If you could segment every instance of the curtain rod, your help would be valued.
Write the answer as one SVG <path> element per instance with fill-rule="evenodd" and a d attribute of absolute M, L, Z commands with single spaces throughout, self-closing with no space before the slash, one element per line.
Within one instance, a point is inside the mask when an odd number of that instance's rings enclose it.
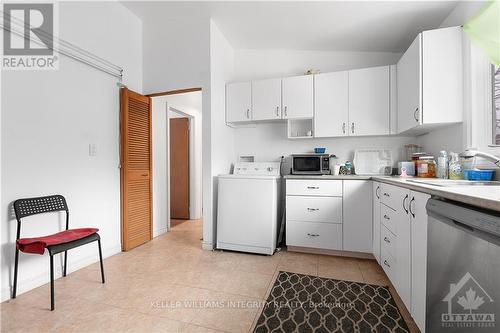
<path fill-rule="evenodd" d="M 80 62 L 88 65 L 117 78 L 121 81 L 123 77 L 123 68 L 114 64 L 107 60 L 98 56 L 75 45 L 46 32 L 38 28 L 37 34 L 48 40 L 52 40 L 53 44 L 51 48 L 53 51 L 66 56 Z M 9 15 L 0 10 L 0 14 L 3 14 L 4 18 L 9 17 L 11 24 L 10 28 L 6 28 L 3 21 L 0 25 L 1 28 L 14 34 L 24 39 L 25 37 L 23 33 L 24 29 L 30 29 L 30 26 L 16 18 Z M 31 41 L 41 46 L 48 46 L 38 40 L 29 38 Z M 13 28 L 13 23 L 17 24 L 17 29 Z M 21 31 L 17 30 L 21 27 Z"/>

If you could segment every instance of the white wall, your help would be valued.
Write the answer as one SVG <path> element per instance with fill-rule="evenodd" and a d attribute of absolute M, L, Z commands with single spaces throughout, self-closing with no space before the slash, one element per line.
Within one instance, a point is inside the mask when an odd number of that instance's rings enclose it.
<path fill-rule="evenodd" d="M 303 51 L 290 50 L 235 50 L 235 81 L 288 76 L 304 74 L 307 69 L 318 69 L 322 72 L 326 72 L 393 64 L 397 62 L 401 55 L 400 53 L 368 52 Z M 281 156 L 286 156 L 292 153 L 302 153 L 312 151 L 313 147 L 323 146 L 327 148 L 329 153 L 337 154 L 341 163 L 353 159 L 354 150 L 358 148 L 387 148 L 393 150 L 393 160 L 398 161 L 400 154 L 400 147 L 407 143 L 413 143 L 417 140 L 413 137 L 385 137 L 335 138 L 292 140 L 287 140 L 286 123 L 282 121 L 273 123 L 257 124 L 255 128 L 235 128 L 235 154 L 256 154 L 257 161 L 278 161 Z"/>
<path fill-rule="evenodd" d="M 220 31 L 213 21 L 210 22 L 210 51 L 211 73 L 211 145 L 212 149 L 211 154 L 211 169 L 212 199 L 211 212 L 207 212 L 207 205 L 204 204 L 204 220 L 212 216 L 211 227 L 205 223 L 203 232 L 205 247 L 207 248 L 214 245 L 216 233 L 217 201 L 217 176 L 221 174 L 226 174 L 230 172 L 231 166 L 235 159 L 234 130 L 225 124 L 225 84 L 233 79 L 234 63 L 234 51 L 228 41 Z M 207 244 L 210 239 L 212 244 Z"/>
<path fill-rule="evenodd" d="M 59 193 L 66 196 L 70 210 L 70 227 L 94 226 L 100 229 L 105 257 L 120 252 L 120 186 L 119 159 L 119 93 L 115 78 L 61 55 L 59 71 L 2 71 L 1 157 L 2 161 L 1 172 L 1 283 L 2 301 L 10 297 L 13 270 L 16 222 L 11 213 L 11 204 L 17 198 L 37 196 Z M 141 53 L 142 25 L 139 19 L 118 2 L 87 3 L 61 2 L 60 7 L 60 37 L 123 67 L 125 75 L 124 83 L 134 90 L 142 91 Z M 42 256 L 21 254 L 18 284 L 20 293 L 48 282 L 48 257 Z M 40 217 L 27 218 L 21 236 L 46 235 L 60 230 L 63 221 L 50 213 Z M 97 244 L 93 243 L 69 252 L 68 263 L 70 272 L 98 260 Z M 89 143 L 97 144 L 97 156 L 89 157 L 88 150 Z M 87 21 L 92 17 L 92 25 Z"/>
<path fill-rule="evenodd" d="M 198 219 L 202 217 L 202 101 L 202 92 L 198 91 L 196 92 L 162 96 L 152 98 L 153 106 L 152 110 L 153 114 L 153 235 L 156 236 L 167 231 L 167 227 L 169 218 L 169 148 L 169 123 L 168 118 L 176 117 L 171 113 L 166 110 L 173 108 L 183 112 L 191 118 L 190 151 L 190 219 Z"/>

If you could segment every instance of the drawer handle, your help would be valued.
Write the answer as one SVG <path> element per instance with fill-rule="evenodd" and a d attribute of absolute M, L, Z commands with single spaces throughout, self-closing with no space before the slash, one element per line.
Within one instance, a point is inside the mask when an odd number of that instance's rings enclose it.
<path fill-rule="evenodd" d="M 311 212 L 315 211 L 319 211 L 319 208 L 307 208 L 307 210 Z"/>
<path fill-rule="evenodd" d="M 319 189 L 319 187 L 315 186 L 307 186 L 307 189 Z"/>
<path fill-rule="evenodd" d="M 391 195 L 386 192 L 384 192 L 383 195 L 387 197 L 391 197 L 389 196 Z"/>
<path fill-rule="evenodd" d="M 387 220 L 390 220 L 390 217 L 384 214 L 383 218 Z"/>
<path fill-rule="evenodd" d="M 318 234 L 313 233 L 309 233 L 306 235 L 313 237 L 317 237 L 320 235 Z"/>
<path fill-rule="evenodd" d="M 384 265 L 385 265 L 390 268 L 391 267 L 390 264 L 386 261 L 388 260 L 385 260 L 383 261 Z"/>
<path fill-rule="evenodd" d="M 390 240 L 386 237 L 384 237 L 384 241 L 388 243 L 390 243 Z"/>

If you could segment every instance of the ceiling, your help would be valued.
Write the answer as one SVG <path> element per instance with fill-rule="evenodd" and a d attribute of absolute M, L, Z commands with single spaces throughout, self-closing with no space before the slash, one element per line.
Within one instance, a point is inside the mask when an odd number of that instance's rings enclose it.
<path fill-rule="evenodd" d="M 441 23 L 457 5 L 457 1 L 363 1 L 275 2 L 266 1 L 246 2 L 204 2 L 124 2 L 125 6 L 132 10 L 135 14 L 144 20 L 152 21 L 160 19 L 182 19 L 211 17 L 235 49 L 284 49 L 307 50 L 367 51 L 403 52 L 420 31 L 439 27 Z"/>

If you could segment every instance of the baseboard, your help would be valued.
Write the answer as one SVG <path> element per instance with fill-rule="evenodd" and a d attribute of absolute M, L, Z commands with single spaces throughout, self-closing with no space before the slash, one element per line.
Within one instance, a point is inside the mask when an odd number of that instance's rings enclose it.
<path fill-rule="evenodd" d="M 23 280 L 19 279 L 18 282 L 17 295 L 20 295 L 24 293 L 48 283 L 49 282 L 49 278 L 48 274 L 39 274 Z M 94 254 L 95 255 L 90 255 L 80 260 L 73 262 L 69 259 L 67 275 L 69 274 L 99 261 L 98 255 Z M 103 249 L 103 258 L 107 258 L 121 252 L 121 244 L 117 244 L 114 246 Z M 9 287 L 1 289 L 1 302 L 11 299 L 12 287 L 10 284 Z M 54 271 L 56 280 L 62 276 L 62 266 L 59 265 L 56 266 Z M 20 274 L 18 278 L 22 276 L 22 267 L 20 267 Z"/>
<path fill-rule="evenodd" d="M 153 230 L 153 238 L 154 238 L 163 234 L 167 232 L 168 232 L 167 227 L 163 227 L 165 228 L 161 228 L 159 229 Z"/>
<path fill-rule="evenodd" d="M 303 247 L 293 246 L 287 246 L 287 251 L 292 252 L 300 252 L 304 253 L 317 254 L 337 256 L 341 256 L 358 258 L 365 259 L 375 259 L 372 253 L 367 253 L 348 251 L 332 250 Z"/>
<path fill-rule="evenodd" d="M 203 250 L 207 250 L 211 251 L 215 249 L 214 248 L 213 243 L 209 242 L 207 242 L 203 241 L 202 244 L 202 248 Z"/>

